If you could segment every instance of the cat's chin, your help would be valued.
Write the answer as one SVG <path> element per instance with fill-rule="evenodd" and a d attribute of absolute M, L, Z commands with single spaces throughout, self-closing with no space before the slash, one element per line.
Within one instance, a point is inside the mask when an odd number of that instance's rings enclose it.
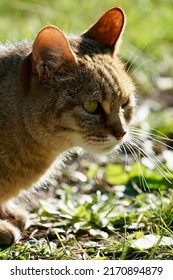
<path fill-rule="evenodd" d="M 100 153 L 100 155 L 104 154 L 108 154 L 116 150 L 118 150 L 119 145 L 113 145 L 115 146 L 111 145 L 109 146 L 95 147 L 95 144 L 94 146 L 91 145 L 87 147 L 86 145 L 84 148 L 84 150 L 89 153 L 95 155 L 99 155 Z"/>

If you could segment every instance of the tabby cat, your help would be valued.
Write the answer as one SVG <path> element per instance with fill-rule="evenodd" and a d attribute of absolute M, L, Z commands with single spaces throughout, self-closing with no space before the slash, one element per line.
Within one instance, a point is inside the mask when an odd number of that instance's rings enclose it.
<path fill-rule="evenodd" d="M 117 51 L 125 20 L 123 11 L 119 8 L 114 8 L 109 10 L 94 24 L 80 36 L 67 36 L 59 29 L 51 25 L 47 26 L 40 31 L 33 42 L 24 42 L 13 45 L 0 45 L 0 52 L 0 244 L 9 246 L 19 238 L 21 230 L 25 228 L 27 217 L 25 213 L 10 206 L 9 200 L 17 196 L 21 190 L 29 188 L 50 168 L 59 154 L 74 147 L 78 146 L 91 153 L 107 153 L 123 142 L 127 137 L 129 123 L 133 117 L 135 109 L 134 85 L 117 56 Z"/>

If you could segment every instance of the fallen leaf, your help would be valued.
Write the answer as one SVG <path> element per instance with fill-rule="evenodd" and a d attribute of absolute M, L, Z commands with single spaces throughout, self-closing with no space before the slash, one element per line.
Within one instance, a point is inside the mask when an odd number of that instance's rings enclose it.
<path fill-rule="evenodd" d="M 167 237 L 163 236 L 161 239 L 161 236 L 150 234 L 148 234 L 143 237 L 136 240 L 132 243 L 132 247 L 136 247 L 140 249 L 148 249 L 153 247 L 159 240 L 160 239 L 162 240 L 159 242 L 159 246 L 171 246 L 169 245 L 173 246 L 173 239 L 171 237 Z"/>

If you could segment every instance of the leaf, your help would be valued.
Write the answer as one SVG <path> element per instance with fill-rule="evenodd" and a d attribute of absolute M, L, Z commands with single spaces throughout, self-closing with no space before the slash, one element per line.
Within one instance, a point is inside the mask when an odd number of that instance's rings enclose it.
<path fill-rule="evenodd" d="M 104 231 L 99 230 L 95 229 L 90 229 L 89 231 L 90 235 L 96 238 L 105 238 L 103 239 L 108 238 L 108 233 L 107 233 Z"/>
<path fill-rule="evenodd" d="M 91 227 L 92 226 L 88 223 L 84 221 L 82 222 L 77 222 L 74 224 L 74 228 L 77 230 L 75 231 L 82 230 L 86 231 L 89 230 Z"/>
<path fill-rule="evenodd" d="M 122 165 L 118 164 L 109 164 L 106 166 L 105 175 L 107 180 L 109 184 L 114 185 L 125 185 L 127 183 L 128 179 L 128 175 L 129 174 L 125 173 L 124 168 Z"/>
<path fill-rule="evenodd" d="M 79 205 L 76 209 L 73 214 L 73 217 L 80 218 L 85 218 L 87 215 L 86 211 L 86 207 L 83 205 Z"/>
<path fill-rule="evenodd" d="M 140 249 L 148 249 L 153 247 L 159 242 L 159 245 L 157 246 L 173 246 L 173 239 L 170 237 L 163 236 L 163 237 L 151 234 L 148 234 L 143 237 L 136 240 L 132 243 L 132 247 L 136 247 Z M 160 240 L 160 242 L 158 241 Z"/>

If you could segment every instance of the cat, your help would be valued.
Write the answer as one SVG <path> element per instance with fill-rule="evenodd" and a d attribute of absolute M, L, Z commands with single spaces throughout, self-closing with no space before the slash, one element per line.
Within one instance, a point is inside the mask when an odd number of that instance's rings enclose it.
<path fill-rule="evenodd" d="M 106 153 L 111 151 L 126 140 L 130 123 L 135 113 L 135 87 L 133 82 L 126 72 L 123 64 L 117 56 L 118 48 L 125 22 L 125 16 L 122 8 L 112 8 L 106 12 L 87 30 L 81 36 L 68 36 L 55 26 L 48 25 L 39 32 L 33 42 L 24 42 L 0 47 L 0 246 L 9 246 L 18 240 L 21 232 L 25 227 L 27 220 L 27 215 L 23 211 L 10 207 L 10 200 L 17 196 L 21 191 L 30 187 L 49 169 L 60 154 L 74 147 L 78 146 L 91 153 Z"/>

